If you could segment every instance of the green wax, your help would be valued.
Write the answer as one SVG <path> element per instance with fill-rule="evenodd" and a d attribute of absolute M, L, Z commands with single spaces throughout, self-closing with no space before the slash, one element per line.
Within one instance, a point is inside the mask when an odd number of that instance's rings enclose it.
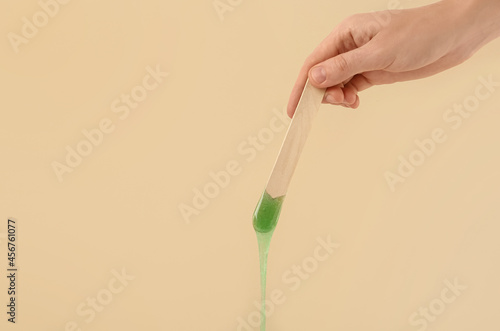
<path fill-rule="evenodd" d="M 259 249 L 260 271 L 261 293 L 261 314 L 260 325 L 261 323 L 260 331 L 266 331 L 266 315 L 265 310 L 266 306 L 265 302 L 266 298 L 266 284 L 267 264 L 267 260 L 270 244 L 271 238 L 274 231 L 271 231 L 266 233 L 256 232 L 257 236 L 258 243 Z"/>
<path fill-rule="evenodd" d="M 253 226 L 256 231 L 259 249 L 261 292 L 261 331 L 265 331 L 266 327 L 266 316 L 265 312 L 266 288 L 267 261 L 271 238 L 278 221 L 278 219 L 285 196 L 274 198 L 272 198 L 265 190 L 258 203 L 253 216 Z"/>
<path fill-rule="evenodd" d="M 279 216 L 281 209 L 282 204 L 285 196 L 274 198 L 272 198 L 265 190 L 258 203 L 253 216 L 253 226 L 256 232 L 266 233 L 274 230 L 278 221 Z"/>

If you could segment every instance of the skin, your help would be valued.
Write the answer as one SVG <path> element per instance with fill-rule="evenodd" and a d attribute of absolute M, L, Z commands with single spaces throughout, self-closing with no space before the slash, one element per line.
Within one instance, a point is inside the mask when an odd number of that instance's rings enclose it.
<path fill-rule="evenodd" d="M 305 60 L 291 94 L 287 109 L 288 116 L 292 117 L 307 79 L 317 88 L 326 88 L 325 96 L 322 102 L 356 109 L 360 103 L 358 93 L 375 85 L 388 84 L 428 77 L 458 65 L 469 58 L 484 45 L 500 36 L 500 0 L 444 0 L 433 4 L 417 8 L 397 10 L 389 10 L 372 13 L 356 14 L 342 21 L 314 50 Z"/>

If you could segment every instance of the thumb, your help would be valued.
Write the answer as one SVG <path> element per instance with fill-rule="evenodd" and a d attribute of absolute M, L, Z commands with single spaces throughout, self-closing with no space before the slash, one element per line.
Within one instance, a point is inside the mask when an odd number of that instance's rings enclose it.
<path fill-rule="evenodd" d="M 373 52 L 369 51 L 367 45 L 365 45 L 348 52 L 339 54 L 320 63 L 311 68 L 308 74 L 312 84 L 316 87 L 321 88 L 325 88 L 337 85 L 349 79 L 357 74 L 378 69 L 378 63 L 381 63 L 380 56 L 377 57 Z"/>

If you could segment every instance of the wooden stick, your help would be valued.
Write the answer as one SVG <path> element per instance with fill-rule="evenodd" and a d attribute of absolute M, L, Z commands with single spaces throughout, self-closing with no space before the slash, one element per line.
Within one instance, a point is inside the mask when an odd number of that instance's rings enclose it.
<path fill-rule="evenodd" d="M 318 89 L 311 85 L 307 79 L 305 86 L 291 122 L 271 174 L 267 184 L 266 191 L 273 198 L 275 198 L 286 195 L 288 187 L 299 159 L 312 125 L 312 121 L 317 113 L 322 101 L 326 89 Z"/>

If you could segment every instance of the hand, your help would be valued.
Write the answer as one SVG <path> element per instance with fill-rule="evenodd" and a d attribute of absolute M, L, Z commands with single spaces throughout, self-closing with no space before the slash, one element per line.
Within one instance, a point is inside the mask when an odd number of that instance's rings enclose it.
<path fill-rule="evenodd" d="M 327 88 L 323 102 L 357 109 L 360 103 L 358 93 L 374 85 L 388 84 L 427 77 L 458 65 L 473 55 L 479 48 L 500 35 L 500 0 L 445 0 L 424 7 L 394 11 L 385 11 L 353 15 L 342 22 L 319 44 L 303 65 L 290 97 L 287 110 L 289 116 L 292 117 L 308 76 L 313 85 L 319 88 Z"/>

